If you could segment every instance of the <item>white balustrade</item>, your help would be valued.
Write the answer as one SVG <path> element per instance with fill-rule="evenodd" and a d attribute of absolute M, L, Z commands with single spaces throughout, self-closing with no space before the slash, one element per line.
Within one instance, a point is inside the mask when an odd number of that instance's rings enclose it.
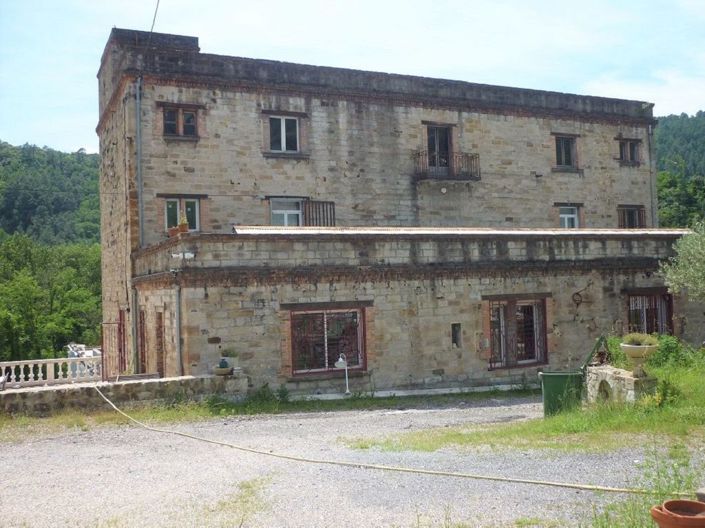
<path fill-rule="evenodd" d="M 91 357 L 82 357 L 0 362 L 0 376 L 4 374 L 6 378 L 6 389 L 35 386 L 62 384 L 101 381 L 101 355 Z"/>

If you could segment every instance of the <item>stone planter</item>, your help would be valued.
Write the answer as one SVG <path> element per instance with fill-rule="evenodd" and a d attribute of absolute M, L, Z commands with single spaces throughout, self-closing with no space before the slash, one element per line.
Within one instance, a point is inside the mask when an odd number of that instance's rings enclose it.
<path fill-rule="evenodd" d="M 633 371 L 634 377 L 644 377 L 645 373 L 643 369 L 643 365 L 648 358 L 657 350 L 659 344 L 653 345 L 631 345 L 620 343 L 620 348 L 630 360 L 634 366 Z"/>
<path fill-rule="evenodd" d="M 223 376 L 232 374 L 233 368 L 231 367 L 220 367 L 218 366 L 213 368 L 213 371 L 215 375 Z"/>

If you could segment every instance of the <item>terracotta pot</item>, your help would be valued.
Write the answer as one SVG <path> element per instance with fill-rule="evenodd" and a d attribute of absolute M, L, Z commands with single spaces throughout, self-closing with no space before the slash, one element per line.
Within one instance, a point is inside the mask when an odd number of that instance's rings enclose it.
<path fill-rule="evenodd" d="M 179 224 L 178 227 L 179 232 L 182 233 L 186 233 L 189 231 L 189 227 L 188 224 Z"/>
<path fill-rule="evenodd" d="M 663 506 L 653 506 L 650 511 L 652 517 L 660 528 L 705 528 L 705 516 L 686 516 L 676 514 L 664 509 Z M 686 502 L 696 502 L 694 501 L 683 501 Z M 666 501 L 670 503 L 675 501 Z"/>
<path fill-rule="evenodd" d="M 168 227 L 168 236 L 170 237 L 174 237 L 179 233 L 179 229 L 178 226 Z"/>
<path fill-rule="evenodd" d="M 657 350 L 658 345 L 631 345 L 620 343 L 620 348 L 631 361 L 634 366 L 633 373 L 634 377 L 643 377 L 645 374 L 643 367 L 644 362 Z"/>
<path fill-rule="evenodd" d="M 701 516 L 705 517 L 705 503 L 692 500 L 684 500 L 680 499 L 678 500 L 671 500 L 663 502 L 662 509 L 667 512 L 676 515 L 684 516 L 688 517 Z"/>

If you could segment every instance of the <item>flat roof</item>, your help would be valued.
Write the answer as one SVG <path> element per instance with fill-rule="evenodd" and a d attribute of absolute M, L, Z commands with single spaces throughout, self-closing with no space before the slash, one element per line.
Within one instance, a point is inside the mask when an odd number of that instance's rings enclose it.
<path fill-rule="evenodd" d="M 129 60 L 120 64 L 123 71 L 138 74 L 148 73 L 169 82 L 180 81 L 207 86 L 218 83 L 235 85 L 242 89 L 248 86 L 321 94 L 390 99 L 398 101 L 466 108 L 472 111 L 505 112 L 534 112 L 554 114 L 558 117 L 569 118 L 615 119 L 633 123 L 655 123 L 650 102 L 493 85 L 410 75 L 301 64 L 262 59 L 257 59 L 201 53 L 196 37 L 113 28 L 106 49 L 113 43 L 131 53 Z"/>
<path fill-rule="evenodd" d="M 237 235 L 261 235 L 306 236 L 316 235 L 323 236 L 352 237 L 361 236 L 372 237 L 376 236 L 385 237 L 393 236 L 408 237 L 438 237 L 449 236 L 472 237 L 553 237 L 563 238 L 586 237 L 594 238 L 605 237 L 631 237 L 635 238 L 664 237 L 679 237 L 692 232 L 687 229 L 654 228 L 644 229 L 601 229 L 531 228 L 489 228 L 467 227 L 309 227 L 253 226 L 233 225 L 233 233 Z"/>

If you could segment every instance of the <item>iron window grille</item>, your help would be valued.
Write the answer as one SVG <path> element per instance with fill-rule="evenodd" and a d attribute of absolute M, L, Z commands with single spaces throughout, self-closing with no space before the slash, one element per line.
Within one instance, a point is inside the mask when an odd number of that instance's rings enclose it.
<path fill-rule="evenodd" d="M 334 365 L 340 354 L 344 353 L 349 369 L 364 369 L 363 328 L 363 309 L 352 310 L 329 310 L 310 312 L 292 312 L 291 319 L 292 365 L 294 374 L 299 374 L 337 370 Z"/>
<path fill-rule="evenodd" d="M 541 364 L 547 362 L 546 313 L 545 298 L 536 300 L 507 300 L 491 301 L 490 306 L 490 329 L 491 353 L 489 363 L 490 369 L 511 367 L 520 365 Z"/>
<path fill-rule="evenodd" d="M 672 334 L 673 329 L 672 318 L 672 298 L 670 294 L 659 294 L 655 295 L 628 295 L 628 328 L 629 332 L 647 333 Z"/>
<path fill-rule="evenodd" d="M 270 198 L 271 225 L 288 226 L 335 226 L 335 203 L 331 201 L 325 201 L 311 200 L 303 198 L 299 199 L 285 198 Z"/>

